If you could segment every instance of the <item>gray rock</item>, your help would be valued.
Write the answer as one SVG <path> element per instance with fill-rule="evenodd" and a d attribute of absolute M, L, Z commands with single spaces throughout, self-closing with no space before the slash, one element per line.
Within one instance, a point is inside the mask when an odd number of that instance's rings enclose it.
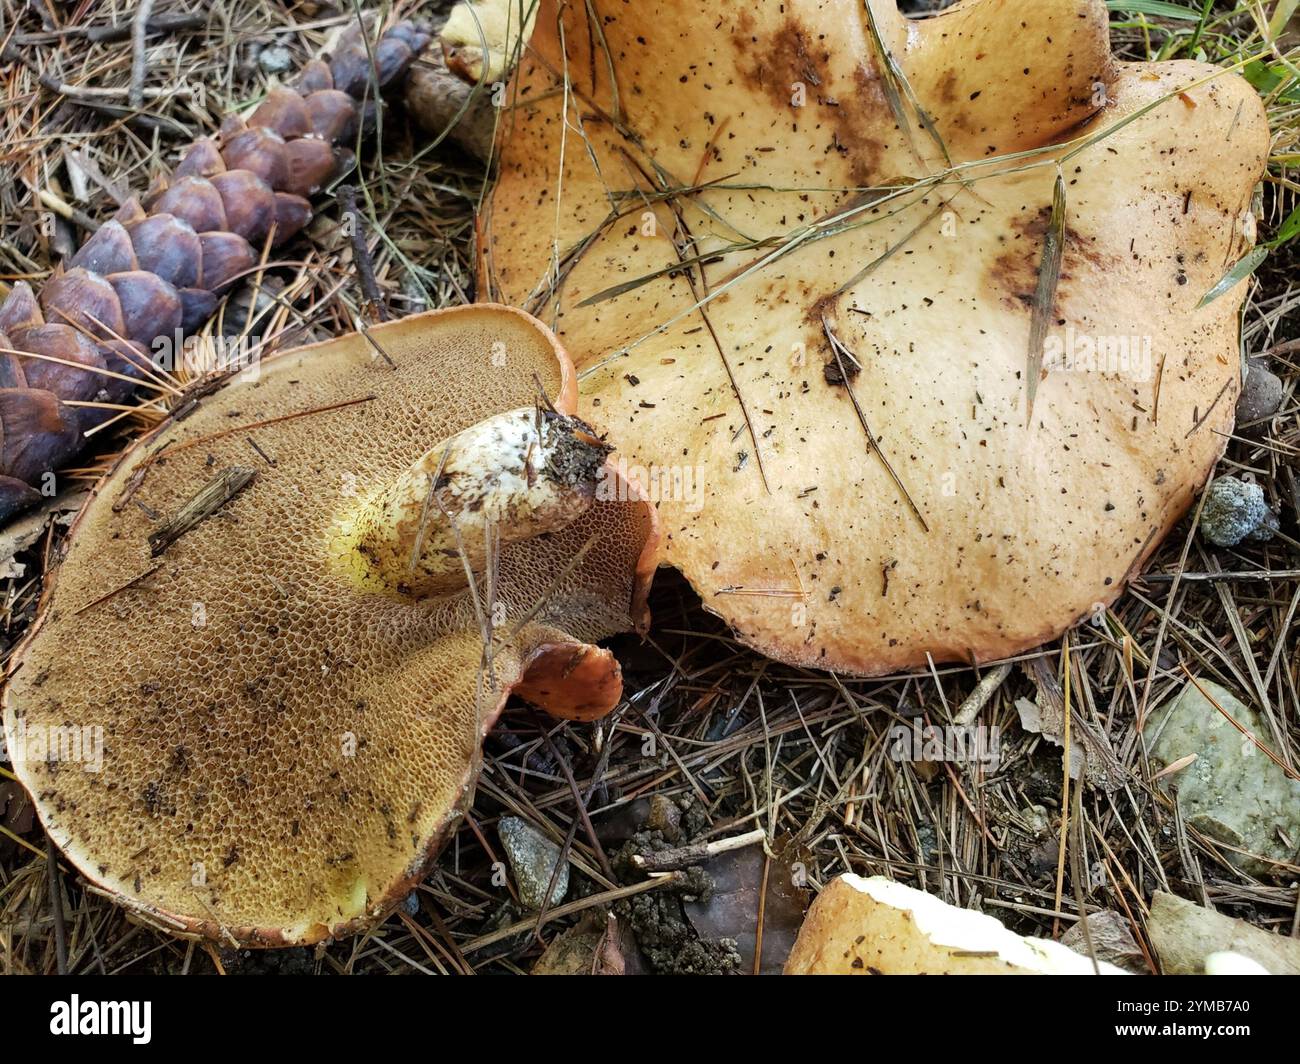
<path fill-rule="evenodd" d="M 1207 540 L 1215 545 L 1228 547 L 1236 545 L 1244 540 L 1263 541 L 1271 539 L 1278 526 L 1276 517 L 1269 508 L 1260 485 L 1230 476 L 1215 478 L 1208 491 L 1208 495 L 1201 516 L 1200 531 Z"/>
<path fill-rule="evenodd" d="M 529 911 L 539 911 L 546 901 L 546 891 L 560 857 L 560 847 L 519 817 L 503 817 L 498 826 L 498 833 L 506 853 L 517 888 L 521 904 Z M 553 907 L 562 903 L 569 886 L 569 866 L 566 861 L 561 868 L 549 900 L 549 906 Z"/>
<path fill-rule="evenodd" d="M 1150 758 L 1160 768 L 1193 754 L 1196 760 L 1160 781 L 1162 786 L 1177 789 L 1177 802 L 1186 822 L 1207 836 L 1273 860 L 1295 863 L 1300 842 L 1300 781 L 1293 780 L 1189 681 L 1179 695 L 1154 711 L 1147 726 Z M 1212 681 L 1200 680 L 1200 685 L 1226 713 L 1265 746 L 1274 745 L 1273 733 L 1261 714 Z M 1270 870 L 1270 865 L 1224 851 L 1227 857 L 1247 871 L 1260 875 Z"/>
<path fill-rule="evenodd" d="M 1270 933 L 1245 922 L 1199 906 L 1189 901 L 1157 890 L 1152 897 L 1147 929 L 1165 975 L 1199 975 L 1205 973 L 1205 962 L 1209 954 L 1224 951 L 1235 952 L 1256 962 L 1275 975 L 1300 975 L 1300 940 L 1281 934 Z"/>
<path fill-rule="evenodd" d="M 1098 961 L 1109 963 L 1134 973 L 1145 973 L 1146 967 L 1144 955 L 1133 937 L 1128 920 L 1115 911 L 1102 910 L 1090 914 L 1083 920 L 1077 922 L 1064 932 L 1060 940 L 1062 944 L 1085 956 L 1095 955 Z M 1092 954 L 1088 951 L 1091 942 Z"/>
<path fill-rule="evenodd" d="M 258 52 L 257 61 L 262 70 L 270 74 L 282 74 L 291 69 L 293 65 L 293 56 L 289 49 L 283 45 L 272 44 L 264 47 Z"/>
<path fill-rule="evenodd" d="M 1250 361 L 1236 409 L 1237 421 L 1244 426 L 1271 417 L 1280 407 L 1283 399 L 1284 387 L 1280 378 L 1270 370 L 1261 358 Z"/>

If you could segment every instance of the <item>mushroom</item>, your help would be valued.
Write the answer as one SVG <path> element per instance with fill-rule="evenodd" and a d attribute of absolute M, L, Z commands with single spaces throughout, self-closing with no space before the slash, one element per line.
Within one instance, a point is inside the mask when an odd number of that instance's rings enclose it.
<path fill-rule="evenodd" d="M 618 664 L 593 641 L 644 622 L 648 551 L 655 539 L 653 512 L 606 463 L 607 450 L 576 417 L 573 365 L 546 329 L 518 309 L 480 305 L 430 312 L 275 356 L 134 445 L 103 480 L 72 528 L 66 557 L 50 575 L 42 612 L 12 664 L 3 708 L 10 753 L 51 838 L 89 880 L 161 927 L 258 947 L 311 943 L 363 927 L 401 899 L 421 876 L 472 792 L 482 738 L 513 690 L 566 718 L 591 719 L 612 707 L 622 691 Z M 39 754 L 70 729 L 98 747 L 98 766 Z"/>
<path fill-rule="evenodd" d="M 665 527 L 659 562 L 678 568 L 746 643 L 781 660 L 869 676 L 943 660 L 982 662 L 1014 655 L 1051 638 L 1112 601 L 1186 509 L 1223 450 L 1239 386 L 1238 315 L 1247 284 L 1202 302 L 1254 243 L 1251 194 L 1264 169 L 1270 134 L 1258 94 L 1238 76 L 1195 62 L 1123 63 L 1112 58 L 1102 0 L 964 0 L 935 17 L 912 23 L 888 0 L 790 0 L 782 5 L 542 1 L 531 41 L 505 98 L 498 181 L 479 222 L 481 297 L 525 307 L 552 325 L 574 356 L 581 380 L 580 414 L 601 420 L 630 469 L 646 469 Z M 688 475 L 704 486 L 703 506 L 662 490 Z"/>
<path fill-rule="evenodd" d="M 1093 961 L 1054 941 L 1016 935 L 991 916 L 949 905 L 933 895 L 881 877 L 864 878 L 850 873 L 833 880 L 817 897 L 806 916 L 784 970 L 786 975 L 831 974 L 932 974 L 936 975 L 1093 974 L 1119 975 L 1128 974 L 1109 963 Z"/>
<path fill-rule="evenodd" d="M 532 0 L 522 3 L 517 0 L 462 0 L 454 5 L 439 34 L 442 51 L 447 68 L 464 80 L 473 83 L 494 83 L 504 77 L 517 60 L 521 41 L 531 36 L 538 8 Z"/>

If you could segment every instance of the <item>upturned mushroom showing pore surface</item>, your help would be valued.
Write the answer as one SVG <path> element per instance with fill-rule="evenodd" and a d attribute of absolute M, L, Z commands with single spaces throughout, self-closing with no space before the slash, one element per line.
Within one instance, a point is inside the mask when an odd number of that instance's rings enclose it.
<path fill-rule="evenodd" d="M 516 309 L 483 306 L 432 312 L 277 356 L 252 378 L 230 384 L 129 451 L 78 518 L 37 627 L 18 656 L 5 696 L 4 723 L 15 765 L 54 841 L 87 877 L 164 927 L 260 946 L 312 942 L 362 926 L 401 898 L 420 875 L 470 793 L 482 737 L 512 689 L 563 717 L 589 719 L 613 707 L 622 687 L 616 662 L 589 642 L 627 628 L 643 613 L 644 551 L 653 538 L 653 513 L 605 467 L 606 451 L 574 417 L 573 367 L 548 332 Z M 41 755 L 49 737 L 71 727 L 102 743 L 99 765 Z"/>
<path fill-rule="evenodd" d="M 993 660 L 1034 646 L 1109 603 L 1188 505 L 1224 447 L 1239 383 L 1237 314 L 1247 285 L 1198 305 L 1254 241 L 1251 193 L 1263 170 L 1270 135 L 1259 96 L 1239 77 L 1196 62 L 1122 63 L 1112 58 L 1102 0 L 964 0 L 936 17 L 911 23 L 887 0 L 817 0 L 558 4 L 543 0 L 502 117 L 500 178 L 481 221 L 481 293 L 531 310 L 557 330 L 579 367 L 582 415 L 600 422 L 625 460 L 663 478 L 685 469 L 703 488 L 702 502 L 661 496 L 662 562 L 677 567 L 747 643 L 782 660 L 869 675 L 946 660 Z"/>

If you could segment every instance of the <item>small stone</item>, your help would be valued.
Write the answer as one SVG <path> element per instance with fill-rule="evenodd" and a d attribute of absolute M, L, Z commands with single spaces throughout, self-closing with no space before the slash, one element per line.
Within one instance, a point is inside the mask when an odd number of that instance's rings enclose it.
<path fill-rule="evenodd" d="M 420 902 L 417 892 L 413 891 L 403 900 L 403 908 L 406 913 L 411 916 L 417 916 L 420 912 Z"/>
<path fill-rule="evenodd" d="M 262 48 L 258 53 L 257 61 L 262 70 L 269 74 L 283 74 L 293 66 L 293 55 L 287 47 L 277 44 L 272 44 Z"/>
<path fill-rule="evenodd" d="M 1208 496 L 1202 511 L 1200 529 L 1203 536 L 1213 544 L 1226 547 L 1235 546 L 1244 540 L 1263 541 L 1271 539 L 1277 528 L 1277 519 L 1266 502 L 1263 490 L 1257 483 L 1242 481 L 1234 476 L 1217 477 L 1208 490 Z"/>
<path fill-rule="evenodd" d="M 646 829 L 659 831 L 665 840 L 671 843 L 677 842 L 681 836 L 681 810 L 673 800 L 663 795 L 655 794 L 650 801 L 650 808 L 646 823 Z"/>
<path fill-rule="evenodd" d="M 1249 361 L 1247 373 L 1236 408 L 1237 421 L 1244 426 L 1270 418 L 1280 407 L 1283 399 L 1284 387 L 1280 378 L 1270 370 L 1262 359 Z"/>
<path fill-rule="evenodd" d="M 539 911 L 545 903 L 552 907 L 562 903 L 569 886 L 569 866 L 566 861 L 561 867 L 548 903 L 546 892 L 560 857 L 560 847 L 523 820 L 516 817 L 503 817 L 498 826 L 498 832 L 513 874 L 521 904 L 529 911 Z"/>
<path fill-rule="evenodd" d="M 1268 860 L 1295 863 L 1300 845 L 1300 783 L 1294 780 L 1259 747 L 1274 745 L 1273 731 L 1262 714 L 1213 681 L 1199 680 L 1200 688 L 1189 680 L 1179 695 L 1153 712 L 1146 729 L 1151 760 L 1160 769 L 1195 754 L 1195 759 L 1177 771 L 1160 779 L 1162 787 L 1176 789 L 1178 805 L 1187 823 L 1209 837 Z M 1267 863 L 1223 849 L 1225 857 L 1255 875 L 1277 870 Z M 1225 714 L 1249 734 L 1243 735 Z"/>
<path fill-rule="evenodd" d="M 1047 836 L 1051 828 L 1051 821 L 1045 807 L 1039 804 L 1027 805 L 1022 809 L 1020 815 L 1030 833 L 1035 837 L 1042 837 Z"/>
<path fill-rule="evenodd" d="M 1128 920 L 1115 911 L 1102 910 L 1090 914 L 1065 931 L 1060 940 L 1062 944 L 1085 956 L 1095 955 L 1098 961 L 1109 963 L 1134 973 L 1144 973 L 1147 969 L 1144 955 L 1133 937 Z"/>

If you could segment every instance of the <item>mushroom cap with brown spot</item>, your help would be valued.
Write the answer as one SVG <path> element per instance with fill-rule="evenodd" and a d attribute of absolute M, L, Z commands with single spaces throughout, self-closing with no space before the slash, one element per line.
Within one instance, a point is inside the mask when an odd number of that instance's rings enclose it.
<path fill-rule="evenodd" d="M 987 661 L 1033 648 L 1112 600 L 1189 504 L 1223 449 L 1239 385 L 1238 316 L 1245 283 L 1202 308 L 1197 304 L 1254 242 L 1250 200 L 1268 153 L 1269 130 L 1258 94 L 1238 76 L 1198 63 L 1125 64 L 1112 59 L 1102 0 L 967 0 L 924 22 L 903 19 L 892 0 L 794 0 L 757 7 L 748 1 L 563 4 L 544 1 L 501 122 L 501 175 L 480 222 L 480 290 L 486 297 L 525 306 L 555 328 L 579 367 L 582 416 L 599 419 L 622 458 L 657 475 L 688 472 L 703 498 L 661 497 L 662 562 L 677 567 L 745 642 L 783 661 L 873 675 L 940 660 Z M 1058 168 L 1065 193 L 1064 252 L 1031 419 L 1027 415 L 1030 328 Z M 869 17 L 909 87 L 896 86 L 907 129 L 898 120 Z M 912 96 L 929 117 L 954 167 L 919 118 Z M 847 388 L 826 328 L 843 344 Z"/>
<path fill-rule="evenodd" d="M 73 529 L 66 557 L 54 573 L 39 623 L 16 658 L 3 703 L 6 735 L 46 736 L 72 726 L 102 735 L 102 766 L 20 758 L 14 764 L 54 842 L 90 879 L 162 926 L 252 945 L 306 944 L 362 927 L 399 900 L 420 877 L 471 792 L 483 736 L 536 653 L 563 643 L 584 644 L 631 627 L 630 612 L 644 610 L 645 552 L 654 539 L 653 512 L 633 495 L 599 500 L 567 529 L 500 548 L 494 654 L 486 667 L 479 613 L 488 587 L 423 600 L 362 590 L 331 565 L 327 547 L 331 523 L 352 497 L 400 474 L 434 444 L 485 418 L 536 401 L 538 381 L 562 414 L 574 409 L 573 369 L 550 333 L 519 310 L 486 306 L 429 312 L 350 336 L 280 354 L 134 446 L 100 485 Z M 148 535 L 222 470 L 235 465 L 256 470 L 247 487 L 152 558 Z M 547 688 L 562 708 L 611 693 L 576 691 L 548 671 Z"/>

